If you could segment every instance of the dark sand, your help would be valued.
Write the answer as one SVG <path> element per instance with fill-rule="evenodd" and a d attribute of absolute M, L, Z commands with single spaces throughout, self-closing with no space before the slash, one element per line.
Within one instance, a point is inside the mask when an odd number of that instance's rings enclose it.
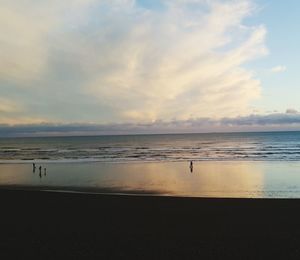
<path fill-rule="evenodd" d="M 290 258 L 298 259 L 300 255 L 300 200 L 276 199 L 215 199 L 131 196 L 95 195 L 31 191 L 10 191 L 1 189 L 0 193 L 1 217 L 1 228 L 0 259 L 29 259 L 33 257 L 41 259 L 193 259 L 262 259 L 277 258 L 286 259 Z"/>

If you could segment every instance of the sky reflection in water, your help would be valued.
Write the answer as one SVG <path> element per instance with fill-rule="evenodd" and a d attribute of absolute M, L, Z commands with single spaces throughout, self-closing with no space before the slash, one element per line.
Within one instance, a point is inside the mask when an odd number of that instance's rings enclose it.
<path fill-rule="evenodd" d="M 46 164 L 42 166 L 47 168 L 47 174 L 45 177 L 43 169 L 40 177 L 39 174 L 38 165 L 35 173 L 32 173 L 32 164 L 4 164 L 0 165 L 0 185 L 5 186 L 22 186 L 47 189 L 55 189 L 102 192 L 106 193 L 147 194 L 153 194 L 177 196 L 216 197 L 257 197 L 261 198 L 266 197 L 295 197 L 300 198 L 300 163 L 294 162 L 195 162 L 193 172 L 190 172 L 189 163 L 171 163 L 166 163 L 68 163 Z"/>

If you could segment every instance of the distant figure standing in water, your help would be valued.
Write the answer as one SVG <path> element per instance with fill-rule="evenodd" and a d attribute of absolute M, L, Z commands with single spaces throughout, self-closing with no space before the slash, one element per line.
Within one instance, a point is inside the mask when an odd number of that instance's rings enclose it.
<path fill-rule="evenodd" d="M 33 174 L 35 172 L 36 168 L 36 166 L 34 162 L 33 164 Z"/>
<path fill-rule="evenodd" d="M 41 175 L 42 167 L 42 166 L 39 166 L 39 172 Z"/>
<path fill-rule="evenodd" d="M 190 171 L 193 172 L 193 161 L 190 161 Z"/>

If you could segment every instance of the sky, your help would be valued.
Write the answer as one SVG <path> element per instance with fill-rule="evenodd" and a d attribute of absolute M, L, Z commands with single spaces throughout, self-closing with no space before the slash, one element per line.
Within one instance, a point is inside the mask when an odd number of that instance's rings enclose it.
<path fill-rule="evenodd" d="M 300 40 L 297 26 L 300 22 L 300 2 L 296 0 L 278 1 L 262 0 L 46 0 L 0 0 L 0 135 L 30 135 L 156 133 L 246 131 L 300 130 L 300 106 L 298 102 L 300 95 L 300 80 L 298 76 L 299 61 L 297 53 Z"/>

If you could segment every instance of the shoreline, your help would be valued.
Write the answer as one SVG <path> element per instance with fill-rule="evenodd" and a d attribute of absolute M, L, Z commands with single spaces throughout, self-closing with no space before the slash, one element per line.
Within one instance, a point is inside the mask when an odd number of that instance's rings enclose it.
<path fill-rule="evenodd" d="M 211 258 L 215 259 L 236 258 L 264 259 L 269 258 L 295 258 L 300 256 L 299 245 L 300 231 L 298 222 L 300 218 L 300 204 L 298 199 L 252 199 L 198 198 L 144 196 L 128 196 L 30 191 L 4 190 L 0 189 L 1 217 L 4 224 L 1 232 L 0 257 L 4 259 L 35 257 L 46 259 L 51 259 L 59 257 L 72 258 L 135 259 L 188 259 Z"/>
<path fill-rule="evenodd" d="M 155 191 L 151 192 L 147 191 L 122 191 L 118 190 L 104 189 L 86 187 L 68 187 L 38 186 L 31 186 L 9 185 L 0 185 L 0 191 L 6 191 L 10 192 L 14 191 L 25 192 L 38 192 L 70 194 L 92 195 L 107 196 L 142 197 L 166 198 L 193 199 L 210 199 L 215 200 L 219 199 L 224 200 L 300 200 L 300 198 L 296 197 L 262 197 L 224 196 L 213 196 L 209 195 L 205 196 L 180 195 L 172 194 L 165 194 Z"/>
<path fill-rule="evenodd" d="M 11 185 L 0 185 L 0 190 L 7 191 L 19 191 L 40 192 L 67 193 L 92 195 L 125 196 L 143 196 L 148 197 L 146 196 L 161 197 L 180 197 L 178 198 L 185 197 L 189 197 L 187 196 L 176 196 L 160 194 L 156 192 L 148 193 L 150 192 L 142 191 L 131 191 L 123 192 L 119 190 L 112 191 L 111 189 L 103 189 L 87 187 L 88 188 L 82 187 L 61 187 L 55 186 L 57 187 L 51 186 L 33 186 Z"/>
<path fill-rule="evenodd" d="M 202 159 L 194 160 L 196 159 L 168 160 L 129 160 L 117 161 L 109 160 L 105 161 L 88 159 L 74 159 L 69 160 L 65 159 L 59 160 L 51 160 L 34 159 L 32 160 L 0 160 L 0 165 L 14 165 L 12 164 L 20 165 L 24 164 L 25 165 L 32 165 L 32 163 L 41 164 L 43 163 L 51 165 L 52 164 L 107 164 L 147 164 L 158 163 L 158 164 L 162 163 L 169 164 L 167 163 L 189 164 L 190 160 L 197 164 L 198 163 L 299 163 L 300 161 L 297 159 L 292 160 L 290 159 L 250 159 L 252 160 L 238 159 L 233 160 L 231 159 Z"/>

